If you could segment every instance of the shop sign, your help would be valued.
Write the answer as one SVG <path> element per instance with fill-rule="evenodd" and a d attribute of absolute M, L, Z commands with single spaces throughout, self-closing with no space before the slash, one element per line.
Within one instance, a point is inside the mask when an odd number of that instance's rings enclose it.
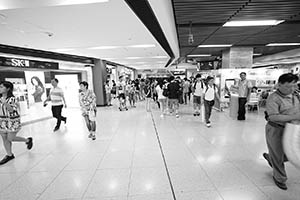
<path fill-rule="evenodd" d="M 58 69 L 58 63 L 52 62 L 37 61 L 33 60 L 23 59 L 16 58 L 2 57 L 0 55 L 0 66 L 7 67 L 25 68 L 43 69 Z"/>

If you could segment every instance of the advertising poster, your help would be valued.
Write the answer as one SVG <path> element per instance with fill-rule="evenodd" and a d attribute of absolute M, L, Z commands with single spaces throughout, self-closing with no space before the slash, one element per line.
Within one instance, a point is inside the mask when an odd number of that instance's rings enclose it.
<path fill-rule="evenodd" d="M 25 70 L 25 75 L 26 83 L 28 90 L 28 94 L 29 104 L 31 105 L 37 103 L 43 102 L 46 98 L 45 81 L 45 79 L 44 72 L 26 71 Z"/>

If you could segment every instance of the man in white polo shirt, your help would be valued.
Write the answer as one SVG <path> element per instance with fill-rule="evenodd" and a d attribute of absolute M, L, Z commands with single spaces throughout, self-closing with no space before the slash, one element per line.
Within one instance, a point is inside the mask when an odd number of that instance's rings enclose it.
<path fill-rule="evenodd" d="M 208 76 L 207 79 L 207 84 L 204 95 L 204 99 L 205 113 L 206 126 L 209 127 L 211 126 L 210 119 L 212 109 L 213 105 L 214 107 L 215 99 L 220 99 L 218 92 L 217 86 L 214 83 L 214 78 L 210 76 Z"/>
<path fill-rule="evenodd" d="M 51 83 L 53 87 L 51 90 L 49 95 L 45 101 L 44 104 L 45 106 L 47 103 L 47 101 L 51 101 L 52 107 L 52 111 L 53 117 L 57 119 L 57 123 L 53 131 L 55 132 L 56 131 L 60 128 L 61 121 L 64 121 L 66 124 L 67 118 L 62 116 L 61 114 L 63 106 L 67 107 L 66 102 L 64 96 L 63 90 L 57 86 L 58 84 L 58 79 L 55 78 L 51 80 Z"/>

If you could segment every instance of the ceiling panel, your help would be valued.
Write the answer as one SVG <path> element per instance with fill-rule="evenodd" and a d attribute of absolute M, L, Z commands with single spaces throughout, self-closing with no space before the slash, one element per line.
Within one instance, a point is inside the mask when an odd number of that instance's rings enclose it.
<path fill-rule="evenodd" d="M 263 45 L 270 43 L 300 42 L 300 0 L 231 0 L 227 1 L 199 0 L 173 0 L 175 16 L 180 44 L 180 50 L 182 59 L 188 54 L 203 54 L 222 55 L 222 48 L 195 48 L 200 44 L 232 44 L 238 46 L 253 46 L 256 50 L 265 55 L 298 48 L 294 46 L 276 47 L 267 47 Z M 279 25 L 275 26 L 247 27 L 221 27 L 224 23 L 230 20 L 261 20 L 263 19 L 282 19 L 287 21 Z M 188 44 L 189 25 L 192 21 L 192 32 L 194 36 L 194 42 L 192 46 Z"/>

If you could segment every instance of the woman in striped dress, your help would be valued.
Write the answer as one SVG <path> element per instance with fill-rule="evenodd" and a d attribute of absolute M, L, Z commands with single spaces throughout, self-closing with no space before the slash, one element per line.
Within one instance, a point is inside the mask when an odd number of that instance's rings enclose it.
<path fill-rule="evenodd" d="M 16 136 L 20 129 L 21 129 L 21 125 L 19 111 L 19 104 L 13 94 L 13 83 L 6 81 L 2 81 L 4 82 L 0 82 L 0 132 L 3 142 L 4 147 L 7 155 L 0 161 L 0 166 L 15 158 L 12 152 L 12 142 L 25 142 L 28 150 L 32 149 L 33 141 L 31 137 L 27 138 Z"/>

